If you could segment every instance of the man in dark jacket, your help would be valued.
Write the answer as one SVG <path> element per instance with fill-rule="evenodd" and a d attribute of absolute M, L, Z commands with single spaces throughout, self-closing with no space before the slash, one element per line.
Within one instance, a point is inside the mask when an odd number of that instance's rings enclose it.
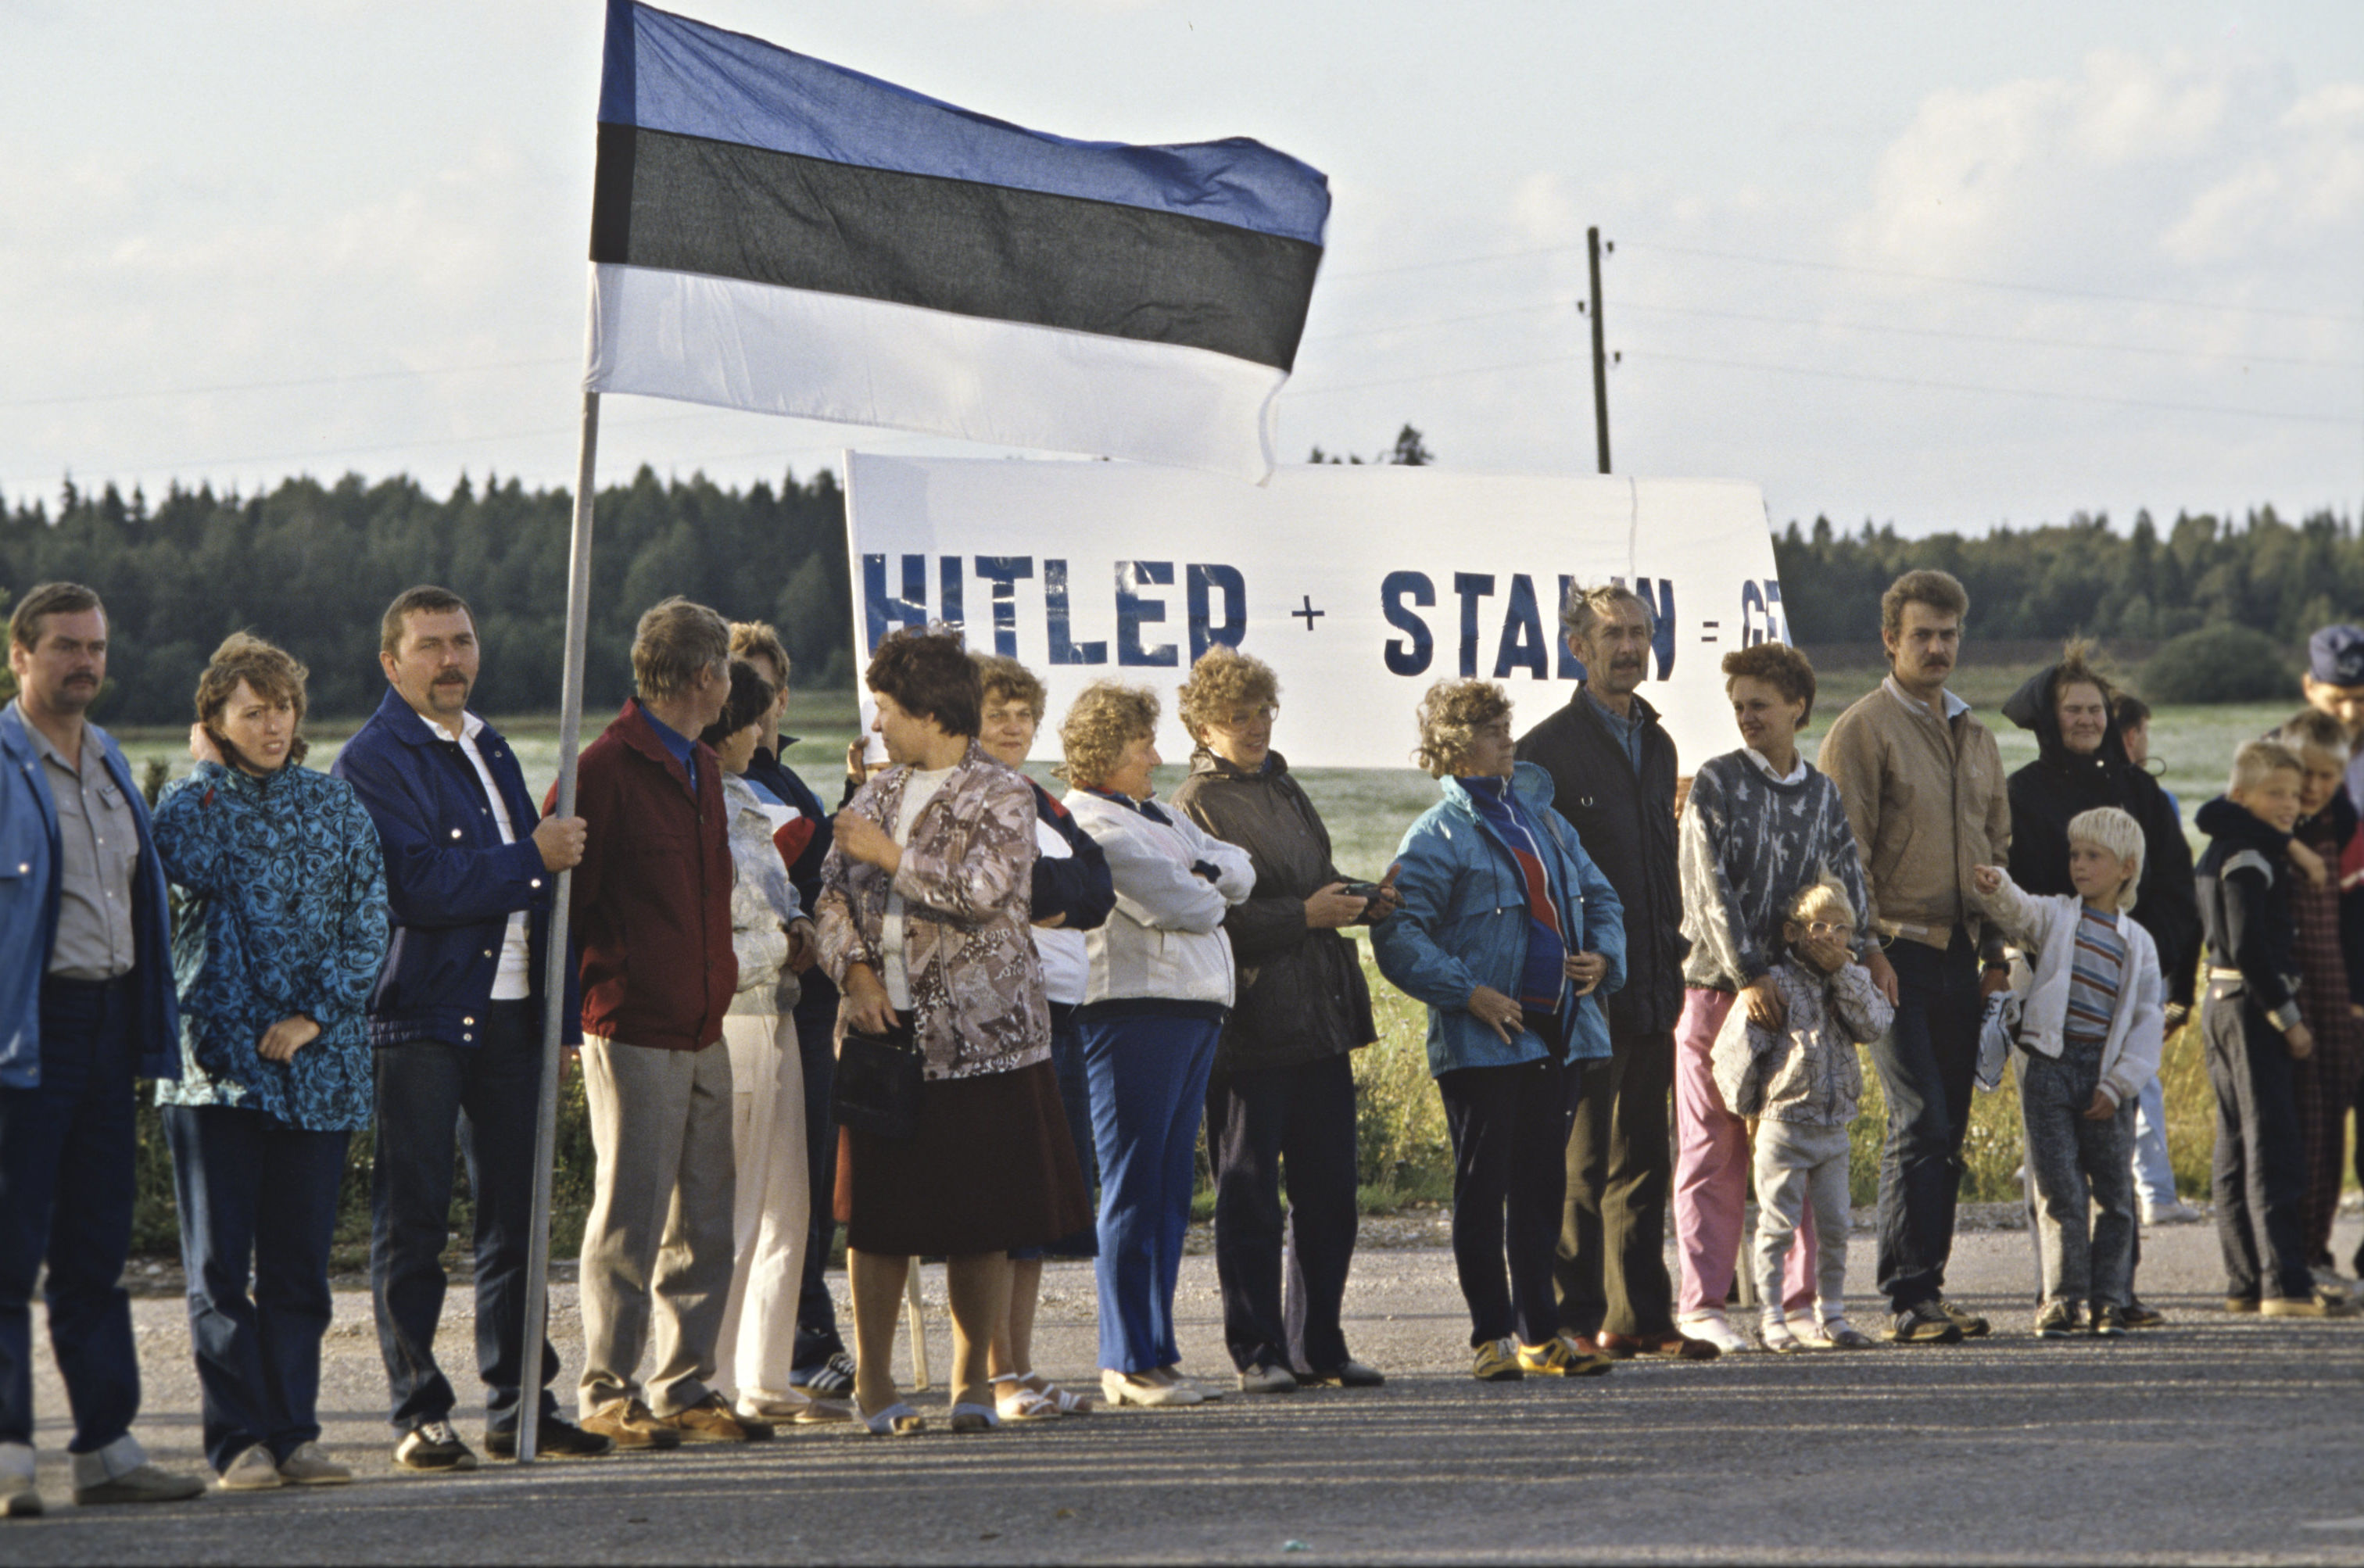
<path fill-rule="evenodd" d="M 330 772 L 351 785 L 378 828 L 394 928 L 392 951 L 369 1004 L 376 1095 L 371 1268 L 374 1316 L 390 1385 L 397 1464 L 418 1471 L 474 1469 L 476 1458 L 449 1422 L 457 1395 L 436 1363 L 433 1347 L 448 1283 L 440 1257 L 448 1237 L 456 1141 L 467 1159 L 473 1201 L 478 1372 L 487 1388 L 485 1444 L 496 1457 L 513 1456 L 527 1379 L 523 1329 L 530 1289 L 528 1267 L 541 1073 L 548 923 L 558 874 L 580 861 L 585 833 L 580 818 L 539 819 L 514 752 L 466 704 L 479 673 L 480 648 L 468 605 L 446 588 L 418 585 L 397 595 L 382 618 L 381 664 L 390 688 L 377 711 L 341 750 Z M 554 1458 L 605 1453 L 611 1442 L 560 1420 L 548 1385 L 560 1362 L 546 1340 L 540 1350 L 540 1452 Z"/>
<path fill-rule="evenodd" d="M 1554 803 L 1623 901 L 1628 980 L 1609 1002 L 1612 1058 L 1586 1071 L 1567 1155 L 1567 1188 L 1558 1275 L 1563 1327 L 1611 1356 L 1655 1355 L 1712 1360 L 1716 1347 L 1678 1333 L 1673 1319 L 1673 1290 L 1663 1254 L 1673 1158 L 1668 1128 L 1676 1025 L 1683 1002 L 1681 913 L 1675 806 L 1676 747 L 1637 689 L 1646 673 L 1655 617 L 1646 602 L 1619 584 L 1589 588 L 1571 583 L 1562 606 L 1563 633 L 1588 673 L 1573 699 L 1519 740 L 1517 757 L 1541 764 L 1554 779 Z"/>
<path fill-rule="evenodd" d="M 2038 757 L 2009 776 L 2012 828 L 2009 870 L 2022 890 L 2038 896 L 2072 895 L 2068 824 L 2084 810 L 2111 806 L 2127 811 L 2144 829 L 2145 852 L 2133 917 L 2153 937 L 2165 985 L 2167 1030 L 2180 1029 L 2192 1006 L 2201 942 L 2191 852 L 2176 806 L 2153 777 L 2132 762 L 2113 715 L 2116 694 L 2087 661 L 2080 644 L 2071 642 L 2060 662 L 2037 672 L 2003 705 L 2003 715 L 2037 736 Z M 2134 1327 L 2157 1327 L 2164 1317 L 2136 1298 L 2128 1305 L 2126 1319 Z M 2160 1210 L 2146 1201 L 2146 1224 L 2157 1223 Z"/>
<path fill-rule="evenodd" d="M 1279 693 L 1270 668 L 1220 644 L 1201 658 L 1180 695 L 1181 717 L 1200 745 L 1173 804 L 1210 834 L 1248 851 L 1256 875 L 1253 892 L 1223 919 L 1241 972 L 1236 1003 L 1224 1027 L 1208 1091 L 1206 1125 L 1216 1183 L 1215 1242 L 1228 1344 L 1245 1393 L 1288 1393 L 1305 1382 L 1366 1387 L 1385 1381 L 1380 1373 L 1349 1356 L 1340 1318 L 1357 1226 L 1358 1147 L 1350 1053 L 1376 1039 L 1370 998 L 1355 946 L 1338 929 L 1392 908 L 1392 890 L 1375 900 L 1347 894 L 1321 817 L 1269 742 Z M 1288 1209 L 1280 1202 L 1285 1166 Z"/>
<path fill-rule="evenodd" d="M 743 1441 L 769 1431 L 738 1418 L 708 1383 L 735 1254 L 731 1076 L 728 1051 L 718 1047 L 737 980 L 730 906 L 733 877 L 717 754 L 695 738 L 718 719 L 729 695 L 729 627 L 713 610 L 672 597 L 642 615 L 631 651 L 637 694 L 580 759 L 578 807 L 588 829 L 585 853 L 571 885 L 570 916 L 580 943 L 585 1081 L 597 1170 L 582 1245 L 580 1289 L 586 1353 L 579 1394 L 585 1427 L 628 1447 L 670 1447 L 681 1441 Z M 652 1307 L 666 1318 L 656 1335 L 660 1362 L 642 1402 L 638 1368 L 651 1335 Z"/>

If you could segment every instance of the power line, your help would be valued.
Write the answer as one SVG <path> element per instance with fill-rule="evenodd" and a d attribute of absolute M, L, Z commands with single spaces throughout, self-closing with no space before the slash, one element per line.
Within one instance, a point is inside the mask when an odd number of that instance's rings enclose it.
<path fill-rule="evenodd" d="M 2246 417 L 2281 422 L 2326 424 L 2348 428 L 2358 423 L 2356 417 L 2332 416 L 2054 391 L 2049 389 L 2000 386 L 1860 373 L 1830 371 L 1646 350 L 1634 350 L 1637 361 L 1650 359 L 1701 366 L 1751 370 L 1772 373 L 1990 395 L 2020 396 Z"/>
<path fill-rule="evenodd" d="M 1580 362 L 1588 359 L 1588 355 L 1568 355 L 1556 357 L 1422 373 L 1406 376 L 1299 390 L 1293 385 L 1284 388 L 1284 395 L 1315 396 L 1364 389 L 1428 382 L 1436 380 Z"/>
<path fill-rule="evenodd" d="M 188 396 L 263 390 L 283 390 L 417 377 L 457 374 L 524 368 L 545 368 L 578 362 L 573 357 L 506 361 L 482 364 L 396 370 L 281 380 L 171 388 L 158 388 L 0 400 L 0 409 L 124 401 L 152 397 Z"/>

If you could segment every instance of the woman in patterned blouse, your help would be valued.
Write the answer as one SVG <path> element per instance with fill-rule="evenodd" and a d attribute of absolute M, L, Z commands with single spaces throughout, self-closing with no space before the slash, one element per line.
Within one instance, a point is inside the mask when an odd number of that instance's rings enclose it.
<path fill-rule="evenodd" d="M 241 632 L 224 640 L 200 679 L 190 743 L 195 772 L 165 791 L 155 811 L 155 843 L 175 895 L 174 965 L 183 1014 L 184 1077 L 157 1086 L 173 1162 L 193 1340 L 202 1394 L 204 1444 L 226 1490 L 342 1483 L 351 1475 L 321 1449 L 316 1411 L 321 1339 L 332 1316 L 327 1262 L 350 1134 L 368 1125 L 374 1097 L 364 1009 L 388 943 L 388 910 L 379 841 L 370 817 L 345 783 L 302 766 L 305 667 L 281 650 Z"/>

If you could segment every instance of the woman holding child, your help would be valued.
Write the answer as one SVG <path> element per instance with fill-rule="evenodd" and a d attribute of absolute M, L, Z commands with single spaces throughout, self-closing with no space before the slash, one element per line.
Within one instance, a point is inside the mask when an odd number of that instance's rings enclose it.
<path fill-rule="evenodd" d="M 1750 1348 L 1727 1319 L 1723 1305 L 1734 1280 L 1751 1161 L 1748 1128 L 1719 1090 L 1710 1054 L 1736 1002 L 1745 998 L 1747 1018 L 1767 1031 L 1780 1028 L 1788 1004 L 1775 973 L 1789 958 L 1782 928 L 1795 900 L 1827 876 L 1849 912 L 1839 949 L 1858 957 L 1874 950 L 1857 845 L 1834 784 L 1799 755 L 1795 732 L 1810 718 L 1817 685 L 1810 661 L 1793 647 L 1768 641 L 1726 654 L 1722 665 L 1743 746 L 1699 766 L 1678 830 L 1685 938 L 1689 939 L 1685 1006 L 1677 1029 L 1675 1221 L 1680 1262 L 1678 1328 L 1730 1352 Z M 1816 1229 L 1809 1222 L 1801 1227 L 1783 1293 L 1765 1299 L 1768 1325 L 1809 1311 L 1817 1279 Z M 1839 1318 L 1834 1291 L 1821 1329 L 1846 1345 L 1860 1337 Z M 1845 1231 L 1834 1239 L 1843 1269 Z"/>

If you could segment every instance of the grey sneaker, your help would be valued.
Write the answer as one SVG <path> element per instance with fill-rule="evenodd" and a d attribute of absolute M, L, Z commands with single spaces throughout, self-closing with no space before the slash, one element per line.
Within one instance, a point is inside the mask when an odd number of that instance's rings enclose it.
<path fill-rule="evenodd" d="M 1295 1393 L 1299 1385 L 1296 1377 L 1287 1369 L 1275 1365 L 1261 1365 L 1239 1372 L 1238 1385 L 1243 1394 L 1258 1395 L 1276 1395 Z"/>
<path fill-rule="evenodd" d="M 222 1491 L 255 1491 L 278 1488 L 287 1484 L 280 1473 L 277 1463 L 266 1447 L 258 1443 L 244 1450 L 220 1473 L 215 1485 Z"/>
<path fill-rule="evenodd" d="M 42 1500 L 31 1474 L 0 1473 L 0 1518 L 28 1518 L 40 1516 L 43 1511 Z"/>
<path fill-rule="evenodd" d="M 162 1470 L 151 1463 L 143 1462 L 125 1473 L 87 1485 L 76 1485 L 72 1500 L 81 1507 L 123 1504 L 185 1501 L 202 1496 L 206 1489 L 205 1482 L 195 1477 L 177 1474 Z"/>
<path fill-rule="evenodd" d="M 296 1447 L 278 1466 L 278 1473 L 285 1483 L 303 1485 L 327 1485 L 350 1484 L 353 1477 L 350 1468 L 333 1460 L 318 1442 L 308 1440 Z"/>

